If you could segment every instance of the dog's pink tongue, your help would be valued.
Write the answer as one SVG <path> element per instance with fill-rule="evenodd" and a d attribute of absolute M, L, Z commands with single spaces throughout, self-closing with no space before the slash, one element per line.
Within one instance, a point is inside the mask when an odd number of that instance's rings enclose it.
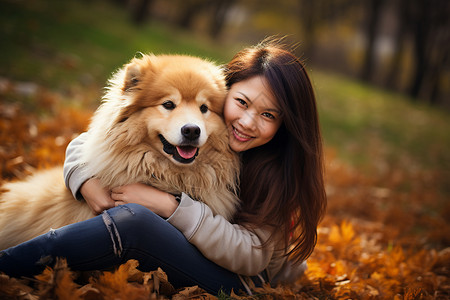
<path fill-rule="evenodd" d="M 196 153 L 197 149 L 196 147 L 191 147 L 187 146 L 183 147 L 180 147 L 176 146 L 177 150 L 180 156 L 185 159 L 189 159 L 193 157 Z"/>

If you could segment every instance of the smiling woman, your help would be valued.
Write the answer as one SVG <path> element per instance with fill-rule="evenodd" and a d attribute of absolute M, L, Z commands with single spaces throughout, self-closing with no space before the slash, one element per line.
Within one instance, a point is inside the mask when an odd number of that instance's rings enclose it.
<path fill-rule="evenodd" d="M 265 78 L 261 76 L 255 76 L 237 83 L 232 86 L 229 91 L 224 109 L 225 120 L 230 134 L 230 146 L 234 151 L 241 152 L 267 143 L 274 137 L 282 122 L 282 118 L 277 99 L 274 96 Z"/>
<path fill-rule="evenodd" d="M 231 134 L 230 143 L 247 150 L 242 153 L 242 162 L 240 188 L 241 209 L 235 218 L 240 224 L 251 224 L 255 227 L 270 226 L 277 229 L 278 236 L 274 232 L 268 241 L 278 240 L 288 251 L 288 255 L 295 261 L 300 261 L 308 257 L 313 250 L 317 239 L 316 227 L 326 208 L 326 195 L 324 190 L 322 141 L 316 102 L 311 82 L 302 62 L 276 40 L 269 39 L 260 44 L 240 51 L 226 66 L 227 85 L 232 93 L 227 98 L 226 106 L 238 103 L 236 115 L 227 116 L 228 109 L 225 113 L 225 121 L 230 125 L 228 129 Z M 264 137 L 265 132 L 261 132 L 262 127 L 269 132 L 267 142 L 256 147 L 250 147 L 253 137 L 258 138 Z M 274 127 L 278 129 L 274 135 L 270 134 Z M 250 83 L 248 89 L 241 84 Z M 242 90 L 233 90 L 236 86 Z"/>

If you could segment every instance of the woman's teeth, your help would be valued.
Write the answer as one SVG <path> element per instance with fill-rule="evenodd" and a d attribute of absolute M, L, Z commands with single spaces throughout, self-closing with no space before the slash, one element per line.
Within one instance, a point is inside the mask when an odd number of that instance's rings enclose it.
<path fill-rule="evenodd" d="M 233 130 L 236 136 L 242 139 L 246 139 L 247 140 L 251 138 L 251 136 L 248 136 L 241 133 L 235 128 L 233 128 Z"/>

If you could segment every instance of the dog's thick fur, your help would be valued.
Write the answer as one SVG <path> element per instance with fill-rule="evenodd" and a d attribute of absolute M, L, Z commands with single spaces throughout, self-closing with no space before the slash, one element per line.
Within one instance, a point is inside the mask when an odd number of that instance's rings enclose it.
<path fill-rule="evenodd" d="M 82 147 L 82 158 L 87 174 L 95 174 L 106 187 L 110 188 L 136 182 L 141 182 L 171 193 L 185 192 L 197 200 L 207 203 L 213 212 L 230 219 L 238 205 L 236 190 L 239 167 L 239 160 L 236 154 L 229 148 L 227 130 L 221 117 L 226 93 L 224 76 L 217 66 L 199 58 L 180 55 L 144 55 L 140 58 L 135 58 L 116 73 L 111 79 L 102 103 L 94 115 L 88 130 L 88 138 Z M 38 172 L 25 181 L 8 183 L 2 187 L 8 191 L 0 196 L 0 249 L 4 249 L 44 233 L 51 228 L 56 228 L 93 217 L 91 210 L 84 201 L 75 200 L 65 186 L 61 166 L 47 171 Z M 183 132 L 188 125 L 188 131 Z"/>

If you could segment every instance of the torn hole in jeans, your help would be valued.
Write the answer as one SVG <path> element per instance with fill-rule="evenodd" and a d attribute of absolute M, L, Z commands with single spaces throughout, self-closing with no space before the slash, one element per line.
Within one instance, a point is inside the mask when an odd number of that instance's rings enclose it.
<path fill-rule="evenodd" d="M 116 226 L 113 220 L 106 210 L 102 214 L 102 218 L 111 238 L 113 246 L 114 254 L 119 257 L 122 255 L 123 250 L 120 236 Z"/>

